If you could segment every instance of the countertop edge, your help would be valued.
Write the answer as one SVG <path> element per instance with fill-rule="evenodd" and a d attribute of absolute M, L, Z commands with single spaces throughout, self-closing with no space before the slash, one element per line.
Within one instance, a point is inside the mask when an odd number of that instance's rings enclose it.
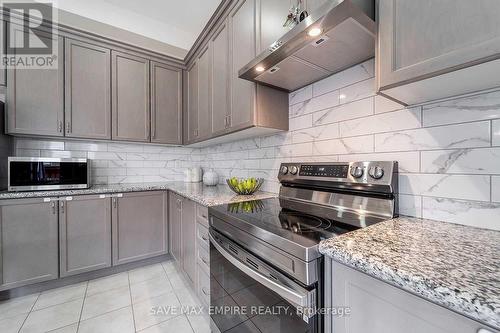
<path fill-rule="evenodd" d="M 319 249 L 320 253 L 339 263 L 389 284 L 412 294 L 425 300 L 443 307 L 468 318 L 479 322 L 500 331 L 500 317 L 495 311 L 483 305 L 469 302 L 460 296 L 461 292 L 435 283 L 430 279 L 424 276 L 420 276 L 403 270 L 398 270 L 382 262 L 375 256 L 365 256 L 359 253 L 350 253 L 348 249 L 343 246 L 329 242 L 327 240 L 320 242 Z M 377 228 L 376 224 L 368 228 Z"/>

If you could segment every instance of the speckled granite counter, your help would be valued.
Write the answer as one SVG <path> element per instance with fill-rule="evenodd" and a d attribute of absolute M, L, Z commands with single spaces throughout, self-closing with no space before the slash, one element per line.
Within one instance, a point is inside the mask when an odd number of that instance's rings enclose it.
<path fill-rule="evenodd" d="M 320 252 L 331 257 L 335 260 L 434 302 L 452 310 L 496 328 L 500 328 L 500 232 L 423 219 L 401 217 L 334 238 L 322 241 L 320 245 Z"/>
<path fill-rule="evenodd" d="M 9 199 L 32 198 L 45 197 L 69 196 L 95 194 L 135 192 L 144 191 L 165 190 L 169 190 L 205 206 L 211 206 L 229 203 L 276 197 L 273 193 L 259 191 L 253 195 L 245 196 L 237 195 L 233 192 L 225 185 L 220 185 L 212 187 L 205 186 L 201 183 L 167 182 L 163 183 L 118 184 L 114 185 L 95 185 L 88 189 L 74 190 L 42 191 L 16 192 L 8 192 L 4 191 L 0 192 L 0 200 Z"/>

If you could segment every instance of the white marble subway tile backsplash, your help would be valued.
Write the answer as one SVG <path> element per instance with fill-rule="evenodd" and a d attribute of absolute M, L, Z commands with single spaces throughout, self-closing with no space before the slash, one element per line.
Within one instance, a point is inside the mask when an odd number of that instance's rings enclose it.
<path fill-rule="evenodd" d="M 15 140 L 17 156 L 68 156 L 92 158 L 93 182 L 101 183 L 159 182 L 169 180 L 182 180 L 184 168 L 199 165 L 206 169 L 214 167 L 222 184 L 227 177 L 257 176 L 265 178 L 263 190 L 278 193 L 277 173 L 281 162 L 295 161 L 399 160 L 400 179 L 400 214 L 435 219 L 496 229 L 500 230 L 500 91 L 490 91 L 475 95 L 417 107 L 406 108 L 395 102 L 375 94 L 374 79 L 374 61 L 370 60 L 308 86 L 290 94 L 290 131 L 264 137 L 248 139 L 204 148 L 176 147 L 156 145 L 19 138 Z"/>

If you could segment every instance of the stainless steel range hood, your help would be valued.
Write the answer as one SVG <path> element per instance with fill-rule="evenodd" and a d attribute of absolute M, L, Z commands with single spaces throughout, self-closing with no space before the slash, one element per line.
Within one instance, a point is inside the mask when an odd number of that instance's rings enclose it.
<path fill-rule="evenodd" d="M 374 56 L 375 48 L 376 25 L 374 21 L 375 0 L 331 0 L 317 11 L 311 14 L 239 71 L 239 77 L 245 79 L 289 91 L 293 91 L 335 73 L 362 62 Z"/>

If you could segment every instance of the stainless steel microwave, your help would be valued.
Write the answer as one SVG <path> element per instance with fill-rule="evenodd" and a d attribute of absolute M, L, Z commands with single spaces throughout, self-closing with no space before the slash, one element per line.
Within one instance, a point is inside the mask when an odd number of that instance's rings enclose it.
<path fill-rule="evenodd" d="M 74 158 L 43 158 L 21 157 L 8 157 L 8 191 L 25 191 L 48 190 L 75 189 L 90 188 L 90 163 L 88 159 Z"/>

